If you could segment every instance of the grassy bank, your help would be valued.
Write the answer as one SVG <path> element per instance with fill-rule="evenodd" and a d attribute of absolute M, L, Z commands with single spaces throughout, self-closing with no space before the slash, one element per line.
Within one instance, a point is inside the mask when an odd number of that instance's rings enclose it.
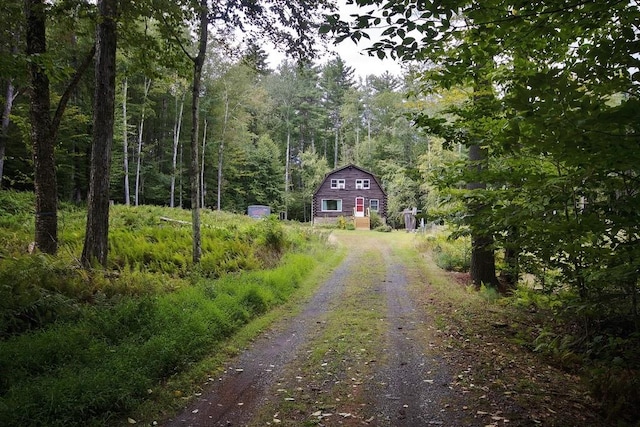
<path fill-rule="evenodd" d="M 161 218 L 189 221 L 189 211 L 151 207 L 113 207 L 111 214 L 109 267 L 103 270 L 88 271 L 80 268 L 77 261 L 83 239 L 85 211 L 65 205 L 60 214 L 60 251 L 56 257 L 26 253 L 33 231 L 31 195 L 0 191 L 0 220 L 3 232 L 0 236 L 0 411 L 0 424 L 37 426 L 114 425 L 131 416 L 162 394 L 162 387 L 202 367 L 202 361 L 223 350 L 225 343 L 248 323 L 290 299 L 314 272 L 316 266 L 332 258 L 331 252 L 324 250 L 324 239 L 307 228 L 287 226 L 273 219 L 262 221 L 216 212 L 202 212 L 203 259 L 200 265 L 194 266 L 190 260 L 190 225 Z"/>

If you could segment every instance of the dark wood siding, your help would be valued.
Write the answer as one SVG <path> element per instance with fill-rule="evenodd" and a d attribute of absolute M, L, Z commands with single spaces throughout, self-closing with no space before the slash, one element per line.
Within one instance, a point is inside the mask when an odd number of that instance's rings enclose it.
<path fill-rule="evenodd" d="M 313 199 L 313 207 L 314 217 L 319 218 L 336 218 L 342 216 L 352 216 L 355 205 L 355 201 L 356 197 L 364 197 L 366 209 L 370 206 L 370 200 L 375 199 L 379 200 L 379 213 L 381 217 L 386 217 L 387 202 L 385 193 L 374 176 L 354 166 L 349 166 L 330 173 L 316 192 Z M 322 199 L 335 199 L 342 200 L 342 212 L 322 212 Z M 331 179 L 345 179 L 345 189 L 331 189 Z M 356 179 L 368 179 L 370 183 L 370 189 L 356 189 Z"/>

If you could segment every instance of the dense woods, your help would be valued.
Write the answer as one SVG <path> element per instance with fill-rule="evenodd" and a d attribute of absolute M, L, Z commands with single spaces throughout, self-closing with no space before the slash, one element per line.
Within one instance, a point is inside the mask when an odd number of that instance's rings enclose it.
<path fill-rule="evenodd" d="M 265 49 L 256 42 L 236 42 L 219 35 L 206 44 L 206 52 L 196 52 L 196 41 L 174 40 L 191 22 L 170 23 L 161 20 L 151 3 L 148 11 L 121 9 L 116 69 L 113 144 L 111 155 L 109 200 L 125 204 L 153 204 L 189 207 L 193 204 L 189 177 L 195 175 L 202 179 L 198 187 L 201 206 L 243 213 L 249 204 L 269 204 L 275 212 L 286 211 L 288 218 L 305 221 L 309 215 L 309 190 L 328 169 L 354 161 L 391 181 L 402 176 L 418 178 L 418 158 L 427 151 L 429 137 L 411 129 L 409 120 L 402 116 L 406 110 L 404 95 L 411 85 L 411 78 L 381 73 L 364 78 L 355 76 L 353 69 L 337 56 L 312 61 L 309 52 L 270 67 Z M 106 126 L 92 124 L 93 98 L 101 108 L 107 100 L 104 90 L 94 93 L 97 77 L 88 70 L 74 89 L 55 141 L 55 163 L 59 200 L 86 203 L 89 191 L 91 139 Z M 34 189 L 33 150 L 28 131 L 32 127 L 28 112 L 30 83 L 22 80 L 25 63 L 30 61 L 24 48 L 21 21 L 16 18 L 6 32 L 14 37 L 3 38 L 3 89 L 13 93 L 6 105 L 6 149 L 2 187 L 23 190 Z M 50 91 L 54 102 L 65 92 L 68 82 L 94 43 L 96 12 L 89 3 L 56 2 L 46 6 L 48 51 L 45 75 L 52 75 Z M 193 65 L 197 53 L 203 57 L 202 82 L 200 89 L 198 120 L 191 116 Z M 195 150 L 198 155 L 198 174 L 191 170 Z M 74 41 L 72 45 L 56 45 L 63 38 Z M 18 53 L 9 54 L 17 42 Z M 20 7 L 12 13 L 21 18 Z M 212 27 L 212 34 L 222 30 Z"/>
<path fill-rule="evenodd" d="M 567 329 L 540 333 L 537 348 L 584 354 L 604 365 L 594 364 L 594 384 L 603 399 L 637 395 L 640 382 L 638 351 L 640 336 L 639 238 L 640 12 L 636 2 L 611 0 L 473 1 L 358 0 L 359 18 L 337 15 L 327 0 L 224 2 L 147 0 L 139 2 L 62 0 L 52 1 L 4 1 L 0 6 L 0 188 L 34 193 L 34 242 L 43 253 L 55 254 L 59 246 L 57 207 L 62 203 L 84 209 L 88 216 L 81 258 L 84 266 L 108 265 L 109 204 L 157 205 L 192 209 L 194 264 L 201 260 L 199 208 L 241 213 L 251 204 L 265 204 L 289 220 L 309 221 L 311 194 L 328 170 L 353 162 L 379 176 L 389 196 L 389 224 L 399 226 L 402 209 L 416 206 L 428 222 L 453 226 L 453 237 L 470 236 L 470 276 L 477 287 L 488 286 L 552 308 Z M 404 64 L 402 76 L 381 72 L 362 77 L 339 56 L 320 56 L 313 50 L 323 36 L 349 43 L 372 39 L 368 52 L 381 58 L 392 57 Z M 268 63 L 267 40 L 290 55 L 278 65 Z M 535 291 L 525 297 L 518 285 L 527 282 Z"/>

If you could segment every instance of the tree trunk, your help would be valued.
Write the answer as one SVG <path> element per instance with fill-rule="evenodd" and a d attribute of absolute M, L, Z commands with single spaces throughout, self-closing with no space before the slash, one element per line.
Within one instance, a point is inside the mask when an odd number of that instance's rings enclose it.
<path fill-rule="evenodd" d="M 128 206 L 130 205 L 130 195 L 129 172 L 128 143 L 128 128 L 127 107 L 128 81 L 125 76 L 123 83 L 123 152 L 124 183 L 124 197 L 125 205 Z"/>
<path fill-rule="evenodd" d="M 141 111 L 141 116 L 138 131 L 137 160 L 136 170 L 135 193 L 135 206 L 139 206 L 140 202 L 141 169 L 142 163 L 143 132 L 144 128 L 145 120 L 145 109 L 149 91 L 151 86 L 152 80 L 145 77 L 144 86 L 144 90 L 143 103 Z"/>
<path fill-rule="evenodd" d="M 183 145 L 181 142 L 179 145 L 179 175 L 178 173 L 179 179 L 179 194 L 178 192 L 179 198 L 178 196 L 179 207 L 182 208 L 183 206 L 183 196 L 184 192 L 183 183 L 184 174 L 183 167 L 184 163 L 183 156 Z"/>
<path fill-rule="evenodd" d="M 8 139 L 8 133 L 10 122 L 10 116 L 12 109 L 13 103 L 16 97 L 15 90 L 12 80 L 7 81 L 5 101 L 2 111 L 2 127 L 0 133 L 0 188 L 2 188 L 3 170 L 6 150 L 6 146 Z"/>
<path fill-rule="evenodd" d="M 219 147 L 218 152 L 218 162 L 217 185 L 217 210 L 220 211 L 221 209 L 221 202 L 222 182 L 223 172 L 222 170 L 223 166 L 224 144 L 224 138 L 221 138 Z"/>
<path fill-rule="evenodd" d="M 177 169 L 177 163 L 178 151 L 184 105 L 184 96 L 181 97 L 180 103 L 179 114 L 178 111 L 178 98 L 176 95 L 176 117 L 174 125 L 173 138 L 173 148 L 172 171 L 171 181 L 170 200 L 170 207 L 175 207 L 175 189 Z M 182 204 L 180 200 L 180 207 Z"/>
<path fill-rule="evenodd" d="M 515 289 L 518 283 L 520 276 L 519 254 L 520 250 L 515 243 L 518 239 L 518 228 L 514 226 L 507 228 L 506 232 L 507 240 L 504 250 L 504 261 L 506 268 L 501 272 L 500 277 L 505 286 L 504 292 Z"/>
<path fill-rule="evenodd" d="M 53 254 L 57 251 L 57 188 L 54 153 L 54 142 L 51 128 L 49 80 L 38 58 L 46 55 L 46 15 L 45 4 L 43 0 L 25 0 L 25 7 L 27 22 L 27 55 L 33 59 L 29 63 L 29 71 L 31 86 L 30 96 L 31 100 L 30 107 L 31 135 L 35 173 L 34 180 L 36 202 L 35 225 L 35 244 L 43 252 Z"/>
<path fill-rule="evenodd" d="M 228 91 L 225 87 L 225 109 L 223 125 L 219 148 L 218 157 L 217 194 L 217 210 L 220 211 L 221 209 L 222 179 L 223 175 L 224 143 L 228 121 L 229 115 L 229 100 Z"/>
<path fill-rule="evenodd" d="M 470 272 L 471 278 L 475 286 L 479 287 L 483 284 L 487 286 L 498 287 L 498 281 L 496 275 L 494 252 L 492 247 L 493 241 L 492 236 L 487 235 L 472 226 L 471 235 L 471 249 Z M 469 155 L 470 167 L 480 171 L 485 168 L 485 164 L 487 160 L 487 151 L 478 145 L 471 145 L 469 148 Z M 482 205 L 473 203 L 468 206 L 469 214 L 474 217 L 477 212 L 483 209 Z M 467 189 L 471 190 L 486 189 L 486 184 L 479 182 L 472 182 L 467 185 Z"/>
<path fill-rule="evenodd" d="M 5 96 L 5 102 L 2 109 L 2 121 L 0 135 L 0 190 L 2 187 L 3 173 L 4 167 L 4 163 L 6 152 L 6 147 L 8 140 L 8 133 L 10 122 L 10 116 L 14 101 L 17 95 L 13 81 L 10 77 L 7 81 Z M 14 56 L 18 54 L 19 35 L 14 32 L 14 42 L 11 46 L 11 52 Z"/>
<path fill-rule="evenodd" d="M 111 160 L 111 149 L 113 138 L 115 93 L 117 29 L 115 20 L 117 15 L 117 0 L 98 0 L 98 8 L 100 17 L 96 32 L 97 54 L 95 65 L 95 79 L 92 146 L 90 165 L 90 177 L 88 203 L 88 212 L 85 239 L 81 260 L 86 267 L 90 266 L 95 260 L 106 267 L 108 251 L 109 204 L 109 176 Z"/>
<path fill-rule="evenodd" d="M 334 143 L 334 169 L 336 169 L 338 165 L 338 146 L 339 140 L 338 129 L 336 126 L 335 130 Z"/>
<path fill-rule="evenodd" d="M 208 124 L 206 118 L 204 120 L 203 138 L 202 141 L 202 147 L 201 166 L 200 173 L 201 195 L 201 202 L 200 206 L 205 208 L 206 187 L 204 178 L 205 172 L 205 152 L 206 146 L 207 124 Z"/>
<path fill-rule="evenodd" d="M 199 102 L 201 87 L 202 73 L 206 52 L 208 33 L 208 13 L 207 0 L 201 0 L 199 14 L 200 18 L 199 41 L 198 55 L 193 59 L 194 67 L 192 93 L 192 120 L 191 143 L 191 156 L 190 169 L 191 191 L 192 228 L 193 238 L 193 264 L 199 264 L 202 250 L 201 245 L 199 204 L 200 200 L 199 189 L 199 158 L 198 154 L 199 150 L 198 138 L 199 128 Z"/>
<path fill-rule="evenodd" d="M 290 156 L 291 158 L 290 149 L 290 132 L 289 125 L 287 125 L 287 135 L 286 148 L 285 171 L 285 188 L 284 197 L 285 211 L 284 216 L 285 214 L 285 219 L 288 219 L 288 205 L 289 191 L 290 169 Z"/>

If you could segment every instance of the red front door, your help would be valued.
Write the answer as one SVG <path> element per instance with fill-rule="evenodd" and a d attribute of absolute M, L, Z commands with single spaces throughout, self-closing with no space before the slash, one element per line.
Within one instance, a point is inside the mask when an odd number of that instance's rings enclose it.
<path fill-rule="evenodd" d="M 364 202 L 364 198 L 362 197 L 356 197 L 355 202 L 355 216 L 358 217 L 364 217 L 365 215 Z"/>

